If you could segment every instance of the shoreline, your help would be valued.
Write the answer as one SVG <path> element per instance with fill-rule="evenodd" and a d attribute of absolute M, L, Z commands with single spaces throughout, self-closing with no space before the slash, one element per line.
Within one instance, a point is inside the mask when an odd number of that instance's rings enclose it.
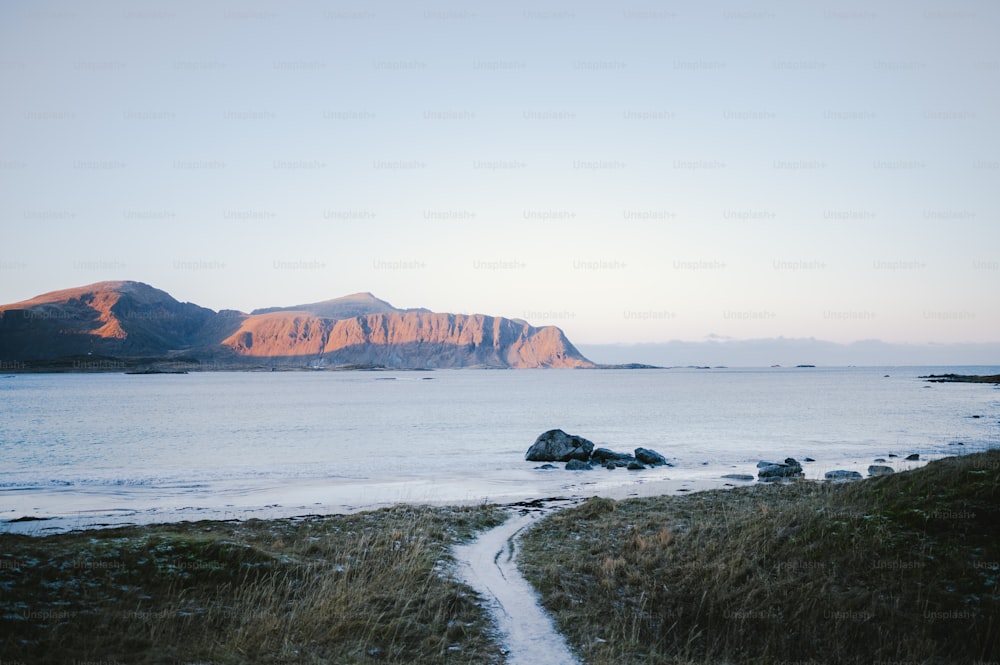
<path fill-rule="evenodd" d="M 8 471 L 0 484 L 0 532 L 43 534 L 86 528 L 199 520 L 266 519 L 317 514 L 346 514 L 400 504 L 471 505 L 483 502 L 505 503 L 550 496 L 622 498 L 686 492 L 747 483 L 722 477 L 738 473 L 756 478 L 758 460 L 800 459 L 807 478 L 821 480 L 826 471 L 853 470 L 867 476 L 867 467 L 884 457 L 896 471 L 915 467 L 903 458 L 915 452 L 925 461 L 1000 445 L 995 395 L 981 385 L 941 387 L 917 380 L 917 373 L 850 369 L 841 371 L 788 370 L 789 380 L 771 381 L 769 371 L 722 370 L 710 377 L 697 370 L 587 375 L 583 404 L 574 395 L 583 374 L 528 372 L 357 373 L 352 377 L 260 376 L 254 381 L 210 377 L 70 377 L 51 379 L 24 377 L 3 382 L 14 404 L 30 416 L 34 385 L 67 408 L 79 400 L 94 407 L 50 421 L 36 431 L 26 418 L 10 427 Z M 640 446 L 660 450 L 676 467 L 640 470 L 541 471 L 523 460 L 523 451 L 536 434 L 558 424 L 616 451 Z M 315 404 L 349 413 L 345 404 L 369 405 L 402 397 L 405 408 L 373 419 L 377 411 L 332 422 L 320 408 L 299 408 L 298 388 L 305 385 L 319 397 Z M 492 398 L 476 398 L 456 416 L 448 403 L 466 393 L 488 395 L 490 390 L 528 392 L 497 405 Z M 135 408 L 157 409 L 147 425 L 111 406 L 125 394 Z M 223 395 L 229 417 L 217 417 L 211 406 L 216 395 Z M 605 405 L 599 397 L 623 383 L 629 386 Z M 240 404 L 264 399 L 268 409 L 245 408 Z"/>
<path fill-rule="evenodd" d="M 949 536 L 952 529 L 982 540 L 979 525 L 994 525 L 1000 449 L 935 460 L 899 474 L 850 482 L 754 483 L 734 490 L 655 494 L 663 488 L 649 483 L 649 497 L 597 498 L 569 502 L 540 519 L 518 540 L 520 566 L 578 655 L 610 655 L 603 662 L 643 663 L 661 648 L 670 653 L 675 621 L 695 619 L 687 663 L 719 662 L 750 640 L 772 658 L 729 657 L 733 663 L 774 662 L 768 641 L 785 649 L 789 629 L 782 617 L 799 616 L 799 602 L 816 625 L 797 628 L 809 635 L 822 625 L 842 636 L 837 645 L 873 644 L 866 630 L 892 616 L 895 640 L 914 649 L 882 655 L 916 655 L 931 639 L 946 645 L 951 632 L 937 633 L 960 610 L 977 620 L 998 601 L 985 595 L 973 612 L 946 588 L 937 592 L 942 602 L 928 615 L 879 606 L 856 605 L 857 593 L 913 592 L 912 577 L 944 587 L 963 577 L 968 585 L 994 570 L 996 553 L 988 541 L 964 543 Z M 24 662 L 102 660 L 101 654 L 117 653 L 121 662 L 141 661 L 152 652 L 180 662 L 277 662 L 294 652 L 296 662 L 358 662 L 387 657 L 390 662 L 501 663 L 506 653 L 480 599 L 456 578 L 455 545 L 467 544 L 515 514 L 536 511 L 554 498 L 495 505 L 438 507 L 403 505 L 351 514 L 260 520 L 198 521 L 65 532 L 42 538 L 0 533 L 0 583 L 6 591 L 0 603 L 0 636 L 0 652 Z M 676 588 L 695 588 L 694 595 L 647 607 L 647 593 L 661 594 Z M 944 557 L 913 545 L 930 534 L 938 538 Z M 834 594 L 828 584 L 841 585 L 845 576 L 862 577 Z M 707 604 L 698 600 L 706 587 L 720 597 Z M 581 610 L 594 625 L 572 628 Z M 849 545 L 856 534 L 872 540 L 862 548 Z M 710 627 L 711 641 L 700 644 L 703 626 Z M 729 586 L 753 584 L 732 597 Z M 679 558 L 670 559 L 673 547 L 684 547 Z M 601 595 L 609 596 L 610 608 L 600 608 Z M 935 566 L 947 566 L 948 575 L 938 576 Z M 980 488 L 994 487 L 989 501 Z"/>
<path fill-rule="evenodd" d="M 375 484 L 359 482 L 331 486 L 326 479 L 318 479 L 326 491 L 345 496 L 351 493 L 357 499 L 324 504 L 286 501 L 284 505 L 267 502 L 291 495 L 308 496 L 317 483 L 302 485 L 292 479 L 271 483 L 256 504 L 241 506 L 232 505 L 196 506 L 186 497 L 185 506 L 143 508 L 109 507 L 63 514 L 14 514 L 0 522 L 0 535 L 7 533 L 40 537 L 57 534 L 110 528 L 160 526 L 192 522 L 244 522 L 248 520 L 279 520 L 321 516 L 350 515 L 404 506 L 467 507 L 486 504 L 507 507 L 553 497 L 573 501 L 600 498 L 616 500 L 684 495 L 713 490 L 772 484 L 757 479 L 755 464 L 713 466 L 678 469 L 658 467 L 636 472 L 619 469 L 611 472 L 601 468 L 585 471 L 566 471 L 560 468 L 543 471 L 536 469 L 537 463 L 525 462 L 533 473 L 551 474 L 563 482 L 554 486 L 492 488 L 493 492 L 459 497 L 465 487 L 432 478 Z M 804 482 L 831 483 L 823 478 L 824 472 L 841 469 L 858 471 L 867 479 L 866 466 L 877 463 L 873 456 L 830 461 L 803 462 Z M 902 455 L 890 458 L 888 464 L 898 473 L 919 468 L 935 460 L 989 450 L 989 443 L 983 442 L 981 446 L 968 446 L 957 452 L 923 453 L 918 461 L 908 461 Z M 382 492 L 385 497 L 376 500 L 359 498 L 356 490 Z M 429 486 L 445 491 L 448 496 L 421 494 Z M 730 474 L 754 475 L 753 481 L 726 478 Z M 386 487 L 393 488 L 396 496 L 390 499 Z M 72 493 L 60 489 L 53 494 Z M 72 496 L 59 499 L 72 502 Z"/>
<path fill-rule="evenodd" d="M 342 365 L 314 366 L 307 363 L 228 362 L 210 361 L 203 363 L 175 359 L 121 358 L 108 356 L 82 357 L 27 361 L 15 360 L 0 361 L 0 378 L 39 375 L 171 375 L 229 373 L 318 373 L 373 372 L 427 373 L 457 371 L 572 372 L 589 370 L 643 372 L 652 370 L 673 372 L 690 371 L 704 372 L 751 371 L 785 372 L 808 370 L 935 370 L 967 368 L 983 369 L 1000 367 L 1000 365 L 967 365 L 917 363 L 878 365 L 835 364 L 765 365 L 658 365 L 636 362 L 614 363 L 595 363 L 589 367 L 519 367 L 480 365 L 469 365 L 449 367 L 397 367 L 375 364 L 363 364 L 351 363 Z M 981 383 L 1000 384 L 1000 375 L 960 374 L 950 372 L 943 374 L 930 374 L 917 377 L 931 383 Z"/>
<path fill-rule="evenodd" d="M 962 375 L 950 373 L 941 375 L 930 375 L 918 377 L 932 383 L 987 383 L 996 385 L 1000 385 L 1000 374 L 994 375 Z"/>

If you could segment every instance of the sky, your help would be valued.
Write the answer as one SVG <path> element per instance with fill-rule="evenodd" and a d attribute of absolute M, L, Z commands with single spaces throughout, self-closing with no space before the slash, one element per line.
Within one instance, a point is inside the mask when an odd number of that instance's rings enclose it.
<path fill-rule="evenodd" d="M 842 343 L 874 339 L 907 344 L 1000 342 L 1000 40 L 1000 4 L 991 1 L 925 2 L 475 2 L 57 2 L 5 0 L 0 6 L 0 300 L 8 304 L 49 291 L 111 279 L 139 280 L 206 307 L 241 309 L 300 304 L 367 290 L 399 307 L 506 316 L 559 326 L 578 344 L 810 337 Z"/>

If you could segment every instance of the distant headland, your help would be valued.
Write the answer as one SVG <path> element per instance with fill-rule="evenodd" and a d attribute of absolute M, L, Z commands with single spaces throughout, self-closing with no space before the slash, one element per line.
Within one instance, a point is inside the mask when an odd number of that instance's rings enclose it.
<path fill-rule="evenodd" d="M 189 370 L 432 369 L 476 367 L 502 369 L 539 368 L 598 368 L 577 350 L 557 326 L 534 327 L 524 320 L 477 314 L 436 313 L 426 309 L 399 309 L 367 292 L 309 304 L 253 310 L 250 314 L 232 310 L 216 311 L 176 299 L 164 291 L 137 281 L 109 281 L 47 293 L 18 303 L 0 305 L 0 372 L 55 371 L 181 372 Z"/>

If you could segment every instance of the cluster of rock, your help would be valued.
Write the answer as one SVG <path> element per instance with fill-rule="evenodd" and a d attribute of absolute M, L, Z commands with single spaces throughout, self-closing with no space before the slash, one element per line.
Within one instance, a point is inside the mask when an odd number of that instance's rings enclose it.
<path fill-rule="evenodd" d="M 764 461 L 757 462 L 758 480 L 765 482 L 772 482 L 786 480 L 792 480 L 805 477 L 801 465 L 795 458 L 786 458 L 783 463 Z M 863 478 L 860 472 L 852 470 L 839 469 L 828 471 L 824 474 L 824 479 L 830 481 L 846 481 L 859 480 Z M 892 474 L 896 471 L 892 467 L 882 464 L 872 464 L 867 468 L 868 476 L 872 477 Z M 919 461 L 919 454 L 915 453 L 905 457 L 907 461 Z M 739 479 L 747 478 L 733 474 L 729 476 L 723 476 Z M 885 459 L 877 458 L 875 462 L 885 462 Z M 804 458 L 808 461 L 814 461 L 809 458 Z"/>
<path fill-rule="evenodd" d="M 793 458 L 786 458 L 783 463 L 763 461 L 758 462 L 757 466 L 758 470 L 758 480 L 766 482 L 771 482 L 796 479 L 805 477 L 800 463 Z"/>
<path fill-rule="evenodd" d="M 580 436 L 567 434 L 560 429 L 553 429 L 540 434 L 525 455 L 525 461 L 550 462 L 566 462 L 565 470 L 590 470 L 597 466 L 602 466 L 610 470 L 621 467 L 631 470 L 641 470 L 651 466 L 672 466 L 664 456 L 654 450 L 640 447 L 635 449 L 633 454 L 616 452 L 606 448 L 596 448 L 594 443 Z M 538 468 L 555 468 L 551 465 L 547 464 Z"/>
<path fill-rule="evenodd" d="M 758 480 L 768 482 L 797 479 L 805 476 L 800 463 L 793 458 L 786 458 L 783 463 L 763 461 L 758 462 Z M 839 469 L 828 471 L 824 474 L 824 479 L 828 481 L 848 481 L 859 480 L 863 478 L 860 472 L 852 470 Z M 893 468 L 884 464 L 871 464 L 867 470 L 869 477 L 889 475 L 895 472 Z M 906 461 L 916 461 L 920 459 L 919 454 L 913 453 L 906 457 Z M 736 474 L 722 476 L 726 478 L 743 479 L 749 478 Z M 883 463 L 887 460 L 882 458 L 877 458 L 873 461 Z M 815 461 L 810 458 L 805 458 L 806 461 Z"/>
<path fill-rule="evenodd" d="M 873 464 L 868 466 L 867 471 L 869 477 L 883 476 L 895 473 L 893 468 L 884 464 L 887 461 L 883 458 L 877 458 L 873 461 L 883 464 Z M 863 478 L 862 473 L 855 471 L 837 470 L 826 472 L 825 477 L 826 480 L 858 480 Z M 919 461 L 920 457 L 918 453 L 913 453 L 904 458 L 908 461 Z M 897 457 L 893 453 L 889 457 Z"/>
<path fill-rule="evenodd" d="M 652 466 L 672 466 L 663 455 L 654 450 L 638 447 L 633 454 L 618 452 L 605 448 L 596 448 L 594 443 L 580 436 L 568 434 L 560 429 L 553 429 L 540 434 L 525 455 L 525 461 L 542 462 L 563 462 L 566 470 L 588 470 L 601 466 L 611 470 L 621 467 L 631 470 L 640 470 Z M 787 458 L 782 462 L 760 461 L 757 465 L 757 479 L 762 482 L 773 482 L 797 480 L 805 477 L 801 463 L 793 458 Z M 826 472 L 823 478 L 828 481 L 852 481 L 864 478 L 859 471 L 839 469 Z M 883 464 L 871 464 L 867 470 L 870 477 L 894 474 L 894 468 Z M 726 474 L 723 478 L 747 481 L 752 481 L 754 476 L 743 474 Z M 907 461 L 919 461 L 919 453 L 906 456 Z M 557 468 L 550 463 L 535 468 L 546 469 Z M 803 461 L 814 462 L 813 458 L 805 457 Z M 886 462 L 881 458 L 875 458 L 875 462 Z"/>
<path fill-rule="evenodd" d="M 824 479 L 831 481 L 844 481 L 859 480 L 863 478 L 861 472 L 850 470 L 835 470 L 824 473 Z M 884 465 L 873 464 L 868 467 L 867 472 L 869 477 L 888 475 L 892 474 L 896 471 L 891 467 Z"/>

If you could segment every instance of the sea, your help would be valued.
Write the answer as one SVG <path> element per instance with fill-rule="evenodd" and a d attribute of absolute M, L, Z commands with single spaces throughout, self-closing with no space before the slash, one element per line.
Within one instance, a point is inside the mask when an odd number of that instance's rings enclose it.
<path fill-rule="evenodd" d="M 104 526 L 210 519 L 227 520 L 351 512 L 401 503 L 510 503 L 548 497 L 623 496 L 654 493 L 659 486 L 682 490 L 753 483 L 721 477 L 730 474 L 755 475 L 758 460 L 814 459 L 803 464 L 807 478 L 819 480 L 831 469 L 865 470 L 878 457 L 900 471 L 943 457 L 1000 447 L 1000 390 L 989 384 L 931 383 L 919 377 L 932 373 L 999 374 L 1000 367 L 809 367 L 742 369 L 514 370 L 226 372 L 145 375 L 107 374 L 19 374 L 0 377 L 0 532 L 39 534 Z M 589 439 L 599 446 L 628 453 L 641 446 L 661 452 L 673 466 L 631 471 L 543 469 L 523 456 L 539 434 L 554 427 Z M 916 452 L 919 462 L 904 459 Z"/>

